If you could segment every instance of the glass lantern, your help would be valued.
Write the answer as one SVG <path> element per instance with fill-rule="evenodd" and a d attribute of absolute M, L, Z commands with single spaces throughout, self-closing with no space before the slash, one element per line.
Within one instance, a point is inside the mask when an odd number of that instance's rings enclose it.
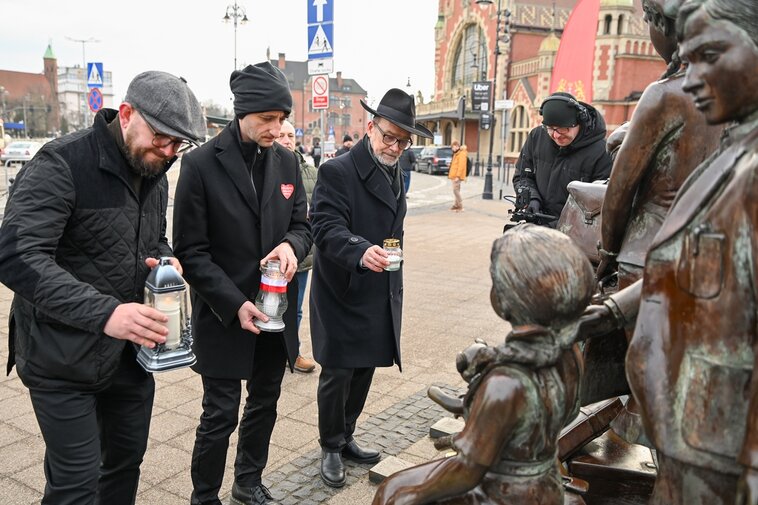
<path fill-rule="evenodd" d="M 191 349 L 192 341 L 192 335 L 186 284 L 183 278 L 171 263 L 171 259 L 163 256 L 156 267 L 152 269 L 146 280 L 144 292 L 144 304 L 160 311 L 167 316 L 168 320 L 165 324 L 169 331 L 164 344 L 157 344 L 153 349 L 142 346 L 137 357 L 139 364 L 148 372 L 161 372 L 191 366 L 196 362 L 196 357 Z"/>
<path fill-rule="evenodd" d="M 260 330 L 271 332 L 282 332 L 285 327 L 282 317 L 288 306 L 287 295 L 287 281 L 285 276 L 280 270 L 280 260 L 270 260 L 261 268 L 262 274 L 260 288 L 255 300 L 256 307 L 262 312 L 268 316 L 269 320 L 267 323 L 260 320 L 255 320 L 255 324 Z"/>
<path fill-rule="evenodd" d="M 386 271 L 395 271 L 399 270 L 401 262 L 403 261 L 403 254 L 400 245 L 399 239 L 392 238 L 383 240 L 383 248 L 388 254 L 388 261 L 391 263 L 383 269 Z"/>

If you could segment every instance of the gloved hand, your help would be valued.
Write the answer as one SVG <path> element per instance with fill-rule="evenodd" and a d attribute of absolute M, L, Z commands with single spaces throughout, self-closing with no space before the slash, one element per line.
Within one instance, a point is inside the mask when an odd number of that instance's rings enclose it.
<path fill-rule="evenodd" d="M 539 213 L 541 208 L 539 199 L 531 199 L 529 205 L 528 205 L 526 210 L 530 213 Z"/>

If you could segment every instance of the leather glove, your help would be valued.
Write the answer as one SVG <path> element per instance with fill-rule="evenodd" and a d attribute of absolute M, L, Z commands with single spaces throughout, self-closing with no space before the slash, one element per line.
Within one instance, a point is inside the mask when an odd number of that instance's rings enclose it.
<path fill-rule="evenodd" d="M 527 211 L 531 213 L 539 213 L 541 208 L 539 199 L 531 199 L 529 204 L 527 207 Z"/>

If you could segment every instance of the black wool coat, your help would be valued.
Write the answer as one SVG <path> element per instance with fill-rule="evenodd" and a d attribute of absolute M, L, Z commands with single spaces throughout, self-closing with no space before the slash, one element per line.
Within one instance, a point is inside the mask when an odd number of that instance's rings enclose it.
<path fill-rule="evenodd" d="M 372 245 L 381 245 L 387 237 L 402 240 L 406 203 L 403 188 L 399 199 L 395 198 L 389 183 L 371 157 L 364 138 L 345 155 L 330 160 L 321 166 L 312 199 L 311 222 L 316 247 L 310 297 L 310 321 L 314 357 L 323 367 L 354 368 L 400 365 L 400 341 L 403 287 L 403 266 L 398 271 L 377 273 L 361 268 L 359 262 L 365 251 Z"/>
<path fill-rule="evenodd" d="M 251 377 L 256 338 L 284 339 L 291 368 L 298 354 L 298 343 L 296 318 L 297 286 L 295 277 L 287 288 L 288 308 L 284 315 L 286 330 L 282 333 L 262 333 L 258 336 L 241 328 L 237 311 L 246 300 L 254 301 L 260 286 L 260 260 L 278 245 L 285 241 L 291 243 L 299 262 L 304 259 L 312 244 L 310 228 L 306 218 L 307 203 L 298 161 L 294 154 L 277 144 L 263 150 L 264 187 L 260 195 L 256 194 L 237 138 L 236 125 L 224 129 L 219 135 L 183 157 L 175 195 L 173 230 L 173 244 L 176 257 L 180 259 L 192 293 L 193 348 L 198 360 L 193 370 L 214 378 L 243 379 Z"/>

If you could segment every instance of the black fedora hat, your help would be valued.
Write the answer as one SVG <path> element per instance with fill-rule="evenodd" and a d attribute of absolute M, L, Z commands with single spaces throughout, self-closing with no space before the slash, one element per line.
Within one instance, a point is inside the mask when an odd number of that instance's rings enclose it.
<path fill-rule="evenodd" d="M 360 100 L 362 107 L 372 114 L 386 119 L 404 130 L 417 135 L 428 138 L 433 138 L 432 132 L 422 125 L 415 122 L 415 102 L 413 97 L 400 89 L 392 88 L 382 98 L 376 110 L 372 109 L 362 100 Z"/>

